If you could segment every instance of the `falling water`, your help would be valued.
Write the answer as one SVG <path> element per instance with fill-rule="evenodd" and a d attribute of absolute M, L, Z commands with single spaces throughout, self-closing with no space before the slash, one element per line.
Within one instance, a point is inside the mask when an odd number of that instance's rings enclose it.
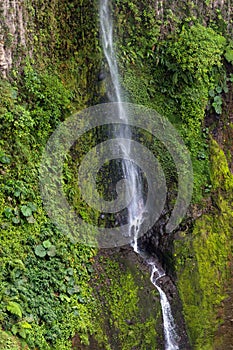
<path fill-rule="evenodd" d="M 149 262 L 148 264 L 152 266 L 151 277 L 151 281 L 153 284 L 157 289 L 160 295 L 160 299 L 162 311 L 163 319 L 164 330 L 165 344 L 165 349 L 168 350 L 179 350 L 179 348 L 176 341 L 177 337 L 177 335 L 175 329 L 175 325 L 171 310 L 171 309 L 167 296 L 158 284 L 160 278 L 164 277 L 166 273 L 159 271 L 160 270 L 156 267 L 156 263 Z"/>
<path fill-rule="evenodd" d="M 122 95 L 115 52 L 113 44 L 113 24 L 110 7 L 110 0 L 100 0 L 100 22 L 102 38 L 102 44 L 105 57 L 107 61 L 114 91 L 111 98 L 112 102 L 118 102 L 118 112 L 124 126 L 120 126 L 119 131 L 115 132 L 115 138 L 120 139 L 119 144 L 122 155 L 122 169 L 124 177 L 127 181 L 127 189 L 125 198 L 127 203 L 129 203 L 128 210 L 128 216 L 129 230 L 128 235 L 132 237 L 132 244 L 136 252 L 138 251 L 137 242 L 138 233 L 143 219 L 143 209 L 144 205 L 142 193 L 142 180 L 134 163 L 130 160 L 131 148 L 130 141 L 132 138 L 131 132 L 129 127 L 125 127 L 128 123 L 127 114 L 122 103 Z"/>
<path fill-rule="evenodd" d="M 131 133 L 130 128 L 121 126 L 119 130 L 114 135 L 116 139 L 120 139 L 119 144 L 122 154 L 122 169 L 124 177 L 127 181 L 128 185 L 126 195 L 126 199 L 129 204 L 128 209 L 129 236 L 132 236 L 132 246 L 135 252 L 142 256 L 142 254 L 139 250 L 137 241 L 140 228 L 143 221 L 143 216 L 144 202 L 142 192 L 142 179 L 138 172 L 137 168 L 134 163 L 130 161 L 131 147 L 130 148 Z M 113 42 L 113 23 L 111 13 L 111 5 L 110 0 L 100 0 L 100 23 L 103 49 L 106 60 L 108 64 L 111 79 L 113 87 L 113 95 L 110 100 L 113 102 L 118 102 L 118 112 L 123 124 L 127 125 L 128 121 L 127 114 L 122 103 L 122 95 L 115 52 Z M 177 336 L 175 330 L 175 326 L 169 302 L 166 295 L 158 284 L 157 281 L 166 274 L 160 273 L 154 262 L 148 262 L 148 264 L 152 266 L 151 281 L 157 289 L 160 295 L 163 318 L 165 342 L 165 350 L 178 350 L 179 348 L 175 340 Z"/>

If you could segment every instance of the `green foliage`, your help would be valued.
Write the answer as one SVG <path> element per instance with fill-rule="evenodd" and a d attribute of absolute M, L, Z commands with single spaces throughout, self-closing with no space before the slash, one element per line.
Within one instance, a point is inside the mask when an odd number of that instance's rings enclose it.
<path fill-rule="evenodd" d="M 56 254 L 56 246 L 52 244 L 49 240 L 45 240 L 42 245 L 37 245 L 35 249 L 35 254 L 40 257 L 45 257 L 46 255 L 46 254 L 51 257 L 54 257 Z"/>
<path fill-rule="evenodd" d="M 173 72 L 178 72 L 178 74 L 184 73 L 183 77 L 184 81 L 186 75 L 187 79 L 196 79 L 199 81 L 205 80 L 210 73 L 210 69 L 214 66 L 221 66 L 221 60 L 224 48 L 227 40 L 222 36 L 217 34 L 212 28 L 207 28 L 197 23 L 197 24 L 191 26 L 183 25 L 180 32 L 175 35 L 175 40 L 170 41 L 166 41 L 167 48 L 164 56 L 159 55 L 159 60 L 162 60 L 169 70 Z M 178 75 L 175 80 L 178 82 L 180 80 Z M 159 44 L 158 49 L 158 53 L 161 49 Z"/>
<path fill-rule="evenodd" d="M 14 335 L 16 335 L 18 334 L 21 338 L 26 339 L 28 334 L 29 334 L 32 327 L 29 323 L 25 321 L 22 321 L 17 323 L 12 326 L 11 331 Z"/>
<path fill-rule="evenodd" d="M 45 257 L 46 253 L 47 255 L 46 249 L 41 245 L 37 245 L 39 246 L 36 246 L 35 250 L 35 254 L 40 257 Z"/>
<path fill-rule="evenodd" d="M 17 338 L 10 335 L 2 330 L 0 330 L 0 350 L 26 350 L 29 348 L 25 346 L 22 346 Z"/>
<path fill-rule="evenodd" d="M 226 41 L 224 37 L 220 35 L 212 29 L 201 25 L 198 23 L 189 26 L 186 22 L 170 34 L 163 40 L 158 41 L 155 45 L 153 53 L 144 62 L 144 67 L 140 68 L 140 54 L 134 65 L 127 66 L 127 71 L 123 75 L 123 83 L 125 88 L 129 93 L 131 101 L 151 107 L 169 119 L 179 131 L 190 151 L 192 159 L 194 171 L 194 202 L 201 201 L 206 188 L 210 183 L 208 157 L 209 159 L 208 144 L 208 135 L 202 132 L 206 108 L 211 103 L 218 113 L 221 113 L 222 100 L 220 95 L 222 91 L 227 91 L 226 74 L 222 67 L 222 58 L 224 51 Z M 215 92 L 213 97 L 209 95 L 210 90 Z"/>
<path fill-rule="evenodd" d="M 72 108 L 72 95 L 71 90 L 67 89 L 59 77 L 54 73 L 36 71 L 31 65 L 27 64 L 18 85 L 21 91 L 7 83 L 5 88 L 0 84 L 1 93 L 0 115 L 1 125 L 0 176 L 1 180 L 0 209 L 0 223 L 3 234 L 0 238 L 1 269 L 0 282 L 0 321 L 3 328 L 23 340 L 32 348 L 65 350 L 70 348 L 72 337 L 78 332 L 83 342 L 87 343 L 89 334 L 95 331 L 91 321 L 91 312 L 93 308 L 90 289 L 88 283 L 92 269 L 90 260 L 95 253 L 93 249 L 74 245 L 64 236 L 50 224 L 43 210 L 38 185 L 38 171 L 41 153 L 49 135 L 56 125 L 68 115 Z"/>
<path fill-rule="evenodd" d="M 44 345 L 43 349 L 59 348 L 55 346 L 58 342 L 61 349 L 68 349 L 69 340 L 78 332 L 81 338 L 87 342 L 88 335 L 94 327 L 91 323 L 91 310 L 94 308 L 92 299 L 90 295 L 90 288 L 87 284 L 90 278 L 91 264 L 90 260 L 94 252 L 91 248 L 87 248 L 75 246 L 64 237 L 63 239 L 56 234 L 50 237 L 47 225 L 47 230 L 40 234 L 45 238 L 41 245 L 35 245 L 35 255 L 30 254 L 30 246 L 34 246 L 36 239 L 29 236 L 27 241 L 29 252 L 24 260 L 24 265 L 22 262 L 15 260 L 12 270 L 12 264 L 7 258 L 3 266 L 2 287 L 0 292 L 1 298 L 0 307 L 3 312 L 3 321 L 4 328 L 26 340 L 30 347 L 34 347 Z M 11 317 L 4 317 L 5 309 L 14 316 Z M 56 239 L 56 258 L 52 249 L 54 249 Z M 15 322 L 15 316 L 21 318 L 20 322 Z M 23 250 L 20 246 L 18 254 Z M 11 245 L 15 242 L 11 240 Z M 43 249 L 44 254 L 41 254 Z"/>
<path fill-rule="evenodd" d="M 233 41 L 230 41 L 229 45 L 226 48 L 225 57 L 228 62 L 232 64 L 233 64 Z"/>
<path fill-rule="evenodd" d="M 232 199 L 231 193 L 233 192 L 233 178 L 229 168 L 228 165 L 226 158 L 223 151 L 219 148 L 218 144 L 213 140 L 211 142 L 211 157 L 212 161 L 211 174 L 211 180 L 213 185 L 213 189 L 216 191 L 217 190 L 219 194 L 222 192 L 226 198 L 224 199 L 231 201 Z"/>
<path fill-rule="evenodd" d="M 18 303 L 11 301 L 7 304 L 7 311 L 8 311 L 12 314 L 18 316 L 20 318 L 22 318 L 22 311 L 20 305 Z"/>
<path fill-rule="evenodd" d="M 156 19 L 156 15 L 152 4 L 150 3 L 134 2 L 125 0 L 121 1 L 117 0 L 114 4 L 115 22 L 117 30 L 117 34 L 116 38 L 117 42 L 117 48 L 119 52 L 119 60 L 120 64 L 139 64 L 142 68 L 144 65 L 144 60 L 153 54 L 153 48 L 159 37 L 159 30 L 160 28 Z"/>

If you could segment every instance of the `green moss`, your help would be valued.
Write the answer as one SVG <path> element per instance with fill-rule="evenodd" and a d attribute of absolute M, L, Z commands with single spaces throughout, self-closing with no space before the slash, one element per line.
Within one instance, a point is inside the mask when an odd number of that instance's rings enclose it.
<path fill-rule="evenodd" d="M 88 346 L 91 336 L 96 339 L 100 347 L 109 350 L 116 344 L 120 349 L 129 350 L 135 347 L 142 349 L 156 349 L 161 329 L 157 323 L 162 321 L 157 293 L 152 293 L 155 300 L 145 301 L 145 278 L 149 280 L 149 276 L 141 276 L 136 269 L 110 260 L 102 261 L 102 276 L 94 274 L 92 267 L 95 250 L 78 244 L 74 245 L 51 223 L 43 209 L 38 186 L 38 171 L 42 150 L 54 128 L 73 112 L 98 102 L 104 93 L 104 84 L 97 84 L 97 77 L 101 66 L 102 54 L 99 45 L 99 34 L 97 16 L 97 1 L 48 1 L 36 0 L 27 2 L 28 18 L 28 36 L 33 58 L 27 58 L 19 68 L 17 63 L 11 73 L 12 84 L 0 80 L 0 132 L 3 137 L 0 142 L 0 227 L 3 233 L 0 238 L 1 273 L 0 280 L 0 322 L 3 329 L 26 341 L 31 348 L 65 350 L 70 349 L 72 337 L 78 332 L 81 343 Z M 133 102 L 154 108 L 173 122 L 183 136 L 192 153 L 195 175 L 195 200 L 202 198 L 202 192 L 208 180 L 208 148 L 205 135 L 201 131 L 209 90 L 214 88 L 221 78 L 221 58 L 224 48 L 224 38 L 212 30 L 197 24 L 190 26 L 170 11 L 165 11 L 165 23 L 160 27 L 152 4 L 116 0 L 114 4 L 116 12 L 116 31 L 118 35 L 119 56 L 122 60 L 123 82 L 127 96 Z M 213 214 L 207 214 L 196 222 L 192 235 L 186 235 L 176 242 L 176 261 L 180 292 L 184 305 L 184 311 L 191 337 L 197 349 L 211 349 L 213 333 L 218 323 L 215 308 L 219 306 L 225 295 L 223 286 L 227 276 L 227 265 L 230 249 L 228 242 L 232 225 L 232 204 L 228 198 L 232 198 L 232 177 L 227 167 L 223 153 L 216 144 L 212 143 L 210 153 L 213 166 L 211 173 L 213 206 Z M 68 159 L 64 166 L 64 191 L 78 212 L 88 221 L 97 221 L 98 217 L 81 204 L 75 177 L 77 173 L 73 163 Z M 49 240 L 56 249 L 55 256 L 39 256 L 35 250 Z M 5 332 L 0 332 L 0 346 L 2 339 L 13 350 L 20 349 L 19 343 Z M 91 133 L 76 154 L 81 156 L 95 140 Z M 22 314 L 13 314 L 8 310 L 11 302 L 18 304 Z M 29 216 L 25 215 L 25 209 L 32 204 L 37 208 Z M 177 27 L 173 34 L 165 38 L 168 26 Z M 96 278 L 95 293 L 90 281 Z M 169 172 L 171 162 L 164 157 Z"/>
<path fill-rule="evenodd" d="M 149 276 L 142 275 L 142 273 L 125 265 L 125 261 L 118 262 L 108 258 L 101 261 L 101 265 L 97 264 L 98 278 L 98 284 L 96 288 L 98 291 L 99 306 L 97 310 L 98 318 L 101 323 L 102 331 L 104 331 L 107 339 L 104 349 L 108 349 L 107 344 L 112 349 L 118 347 L 125 350 L 129 350 L 133 348 L 141 349 L 145 350 L 150 349 L 155 349 L 157 345 L 158 335 L 157 331 L 158 327 L 157 322 L 161 316 L 160 311 L 159 298 L 156 303 L 148 294 L 147 301 L 150 306 L 144 304 L 144 298 L 145 288 L 149 281 Z"/>
<path fill-rule="evenodd" d="M 212 140 L 211 143 L 211 155 L 212 165 L 211 176 L 211 180 L 213 187 L 213 189 L 218 191 L 219 192 L 224 192 L 221 194 L 225 197 L 233 198 L 229 195 L 233 192 L 233 177 L 229 169 L 226 157 L 225 156 L 223 151 L 216 142 L 217 141 Z"/>
<path fill-rule="evenodd" d="M 229 277 L 229 262 L 231 258 L 232 244 L 232 233 L 233 213 L 232 209 L 233 181 L 233 177 L 230 173 L 224 153 L 219 147 L 216 142 L 212 140 L 210 149 L 212 170 L 211 175 L 213 190 L 212 196 L 213 200 L 213 205 L 209 213 L 196 220 L 192 233 L 180 235 L 180 239 L 175 242 L 176 266 L 178 277 L 178 287 L 183 303 L 184 313 L 189 331 L 190 337 L 194 345 L 195 349 L 212 349 L 215 331 L 221 322 L 221 318 L 218 317 L 218 310 L 220 309 L 222 301 L 227 297 L 225 290 L 226 284 Z"/>

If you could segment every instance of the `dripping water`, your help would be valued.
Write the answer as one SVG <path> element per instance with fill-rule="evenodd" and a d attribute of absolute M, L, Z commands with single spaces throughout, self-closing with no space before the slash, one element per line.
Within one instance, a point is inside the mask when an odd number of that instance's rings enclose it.
<path fill-rule="evenodd" d="M 137 168 L 131 160 L 131 150 L 130 141 L 132 137 L 130 128 L 121 126 L 114 134 L 115 138 L 119 140 L 119 145 L 122 155 L 122 173 L 128 184 L 126 195 L 126 202 L 129 203 L 128 210 L 128 223 L 130 228 L 128 234 L 128 235 L 132 237 L 132 242 L 131 244 L 135 252 L 142 256 L 143 255 L 138 246 L 138 236 L 141 225 L 143 221 L 143 212 L 144 206 L 142 177 L 140 176 Z M 109 71 L 113 88 L 113 92 L 110 98 L 111 102 L 118 102 L 118 112 L 123 125 L 128 123 L 127 113 L 123 106 L 121 86 L 119 80 L 118 68 L 117 63 L 113 40 L 113 22 L 111 12 L 111 0 L 100 0 L 100 6 L 99 10 L 100 18 L 100 25 L 103 50 L 109 69 Z M 151 281 L 158 291 L 160 295 L 161 306 L 162 310 L 164 330 L 165 344 L 165 350 L 179 350 L 176 340 L 177 336 L 175 330 L 175 325 L 168 299 L 166 295 L 159 285 L 159 281 L 165 274 L 158 269 L 156 262 L 147 261 L 148 265 L 151 265 L 152 269 L 151 276 Z"/>

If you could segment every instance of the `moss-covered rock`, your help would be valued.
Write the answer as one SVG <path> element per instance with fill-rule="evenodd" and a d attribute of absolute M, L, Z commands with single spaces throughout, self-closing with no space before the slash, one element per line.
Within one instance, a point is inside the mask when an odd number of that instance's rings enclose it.
<path fill-rule="evenodd" d="M 219 326 L 223 321 L 220 311 L 224 301 L 227 297 L 226 288 L 230 274 L 230 262 L 232 258 L 232 238 L 233 216 L 232 206 L 233 190 L 233 177 L 229 170 L 226 158 L 223 152 L 215 141 L 211 141 L 211 145 L 210 149 L 212 170 L 211 173 L 211 179 L 213 187 L 212 198 L 212 204 L 207 213 L 202 215 L 195 223 L 191 233 L 184 232 L 179 234 L 179 238 L 175 242 L 176 268 L 178 280 L 178 287 L 183 303 L 184 313 L 189 331 L 190 337 L 194 345 L 195 349 L 213 349 L 214 340 L 214 336 Z"/>
<path fill-rule="evenodd" d="M 142 261 L 129 249 L 109 253 L 102 251 L 95 264 L 95 269 L 96 273 L 92 282 L 99 305 L 96 311 L 95 321 L 100 323 L 106 342 L 100 349 L 122 349 L 126 350 L 131 349 L 139 350 L 156 349 L 158 345 L 162 343 L 161 334 L 162 330 L 161 325 L 161 313 L 158 293 L 150 282 L 150 279 L 146 268 L 142 268 Z M 100 335 L 96 335 L 96 339 L 103 340 Z"/>

